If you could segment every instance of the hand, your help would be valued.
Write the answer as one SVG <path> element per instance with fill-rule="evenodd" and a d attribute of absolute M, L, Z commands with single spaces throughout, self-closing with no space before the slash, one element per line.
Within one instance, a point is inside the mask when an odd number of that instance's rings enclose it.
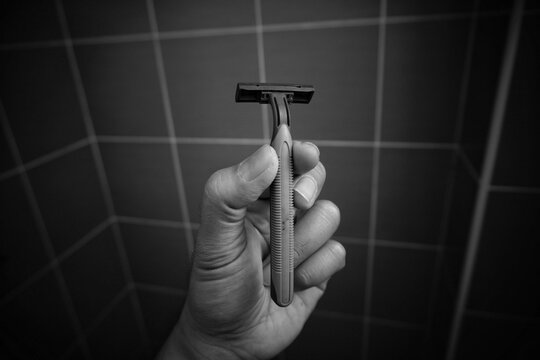
<path fill-rule="evenodd" d="M 278 159 L 274 149 L 266 144 L 239 165 L 220 170 L 213 174 L 206 184 L 203 202 L 201 224 L 194 250 L 193 265 L 187 298 L 179 321 L 160 354 L 161 359 L 185 358 L 194 359 L 267 359 L 276 355 L 288 346 L 297 336 L 322 295 L 330 276 L 345 266 L 345 250 L 341 244 L 329 239 L 336 230 L 340 220 L 339 209 L 329 201 L 316 200 L 323 186 L 326 174 L 323 166 L 319 161 L 319 152 L 314 144 L 294 141 L 293 149 L 296 178 L 294 191 L 296 212 L 295 237 L 295 298 L 288 307 L 279 307 L 271 299 L 269 285 L 269 205 L 267 189 L 276 176 L 278 165 Z"/>

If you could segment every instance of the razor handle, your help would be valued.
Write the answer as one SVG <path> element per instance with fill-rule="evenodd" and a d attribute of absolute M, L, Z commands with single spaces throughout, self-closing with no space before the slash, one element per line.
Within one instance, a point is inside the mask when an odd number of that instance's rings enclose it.
<path fill-rule="evenodd" d="M 271 254 L 271 297 L 278 306 L 287 306 L 292 302 L 294 293 L 294 220 L 293 193 L 293 172 L 292 149 L 292 138 L 287 124 L 282 124 L 274 132 L 271 144 L 278 156 L 279 164 L 277 174 L 270 188 L 270 204 L 271 210 L 270 214 Z"/>
<path fill-rule="evenodd" d="M 293 301 L 294 293 L 294 215 L 293 192 L 293 141 L 289 130 L 290 124 L 290 113 L 289 104 L 293 103 L 308 104 L 313 96 L 314 88 L 310 85 L 259 83 L 238 83 L 235 98 L 237 102 L 257 102 L 261 104 L 269 104 L 272 110 L 273 118 L 273 132 L 271 145 L 275 150 L 279 159 L 279 165 L 276 177 L 270 187 L 270 255 L 271 261 L 270 278 L 271 297 L 276 304 L 283 307 L 287 306 Z"/>

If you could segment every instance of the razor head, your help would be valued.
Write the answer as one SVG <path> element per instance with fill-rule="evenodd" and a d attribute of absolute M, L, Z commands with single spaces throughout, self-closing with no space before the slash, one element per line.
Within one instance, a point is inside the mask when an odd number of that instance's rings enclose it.
<path fill-rule="evenodd" d="M 236 102 L 256 102 L 264 104 L 270 102 L 270 94 L 275 93 L 279 93 L 286 94 L 287 102 L 290 103 L 302 103 L 306 104 L 309 103 L 315 91 L 313 86 L 309 85 L 285 84 L 255 83 L 237 83 L 236 96 L 235 95 Z"/>

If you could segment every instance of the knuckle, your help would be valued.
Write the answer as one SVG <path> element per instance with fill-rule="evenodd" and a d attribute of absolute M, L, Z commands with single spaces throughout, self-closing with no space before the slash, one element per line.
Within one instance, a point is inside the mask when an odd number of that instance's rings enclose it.
<path fill-rule="evenodd" d="M 316 205 L 320 208 L 321 214 L 323 218 L 327 223 L 331 224 L 335 224 L 337 229 L 337 225 L 339 225 L 341 216 L 339 207 L 331 201 L 327 200 L 318 200 Z"/>

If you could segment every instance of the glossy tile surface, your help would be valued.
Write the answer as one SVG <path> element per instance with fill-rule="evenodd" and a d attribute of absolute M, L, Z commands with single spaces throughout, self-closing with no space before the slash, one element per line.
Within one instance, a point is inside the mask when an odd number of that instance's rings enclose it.
<path fill-rule="evenodd" d="M 451 152 L 446 150 L 388 149 L 382 149 L 380 153 L 380 159 L 377 214 L 377 224 L 376 239 L 435 244 L 439 241 L 444 213 L 448 180 L 451 173 Z"/>
<path fill-rule="evenodd" d="M 80 108 L 65 50 L 61 47 L 32 49 L 2 52 L 2 66 L 0 66 L 0 97 L 22 158 L 25 162 L 71 144 L 76 141 L 86 137 L 86 133 Z"/>
<path fill-rule="evenodd" d="M 92 325 L 101 312 L 127 284 L 122 271 L 122 265 L 111 227 L 109 227 L 86 244 L 74 254 L 61 263 L 61 268 L 81 324 L 85 329 Z"/>
<path fill-rule="evenodd" d="M 537 221 L 540 213 L 540 195 L 491 193 L 489 197 L 476 264 L 468 305 L 471 309 L 526 316 L 540 316 L 540 310 L 538 306 L 540 299 L 540 289 L 535 285 L 540 274 L 540 265 L 537 259 L 537 255 L 540 250 L 540 246 L 537 240 L 540 236 L 540 226 Z"/>
<path fill-rule="evenodd" d="M 379 13 L 379 0 L 371 0 L 358 2 L 353 0 L 343 0 L 331 1 L 317 0 L 313 1 L 307 0 L 303 0 L 291 2 L 284 0 L 261 0 L 262 8 L 263 23 L 288 23 L 318 21 L 376 17 Z"/>
<path fill-rule="evenodd" d="M 100 145 L 113 201 L 117 215 L 169 220 L 182 221 L 180 205 L 174 173 L 170 145 L 166 144 L 107 144 Z"/>
<path fill-rule="evenodd" d="M 255 18 L 254 1 L 246 0 L 232 0 L 226 2 L 218 0 L 203 1 L 191 0 L 185 1 L 161 0 L 154 3 L 159 29 L 161 31 L 168 31 L 192 29 L 201 29 L 226 27 L 247 26 L 255 24 Z"/>
<path fill-rule="evenodd" d="M 373 273 L 372 303 L 371 316 L 384 319 L 390 319 L 413 323 L 421 324 L 427 321 L 434 267 L 435 263 L 435 253 L 431 251 L 394 248 L 378 246 L 375 251 L 375 259 Z"/>
<path fill-rule="evenodd" d="M 0 190 L 0 230 L 0 236 L 2 243 L 0 254 L 2 269 L 0 277 L 0 295 L 5 295 L 23 282 L 49 262 L 34 218 L 19 175 L 3 181 Z"/>
<path fill-rule="evenodd" d="M 52 244 L 57 254 L 63 252 L 107 218 L 105 203 L 91 149 L 87 146 L 31 170 L 28 174 Z"/>
<path fill-rule="evenodd" d="M 90 37 L 110 35 L 120 35 L 138 33 L 144 33 L 150 31 L 146 1 L 142 0 L 117 0 L 113 1 L 101 0 L 97 1 L 93 0 L 74 1 L 63 1 L 66 16 L 72 37 L 76 38 L 81 37 Z"/>
<path fill-rule="evenodd" d="M 146 284 L 158 285 L 180 289 L 187 290 L 189 275 L 191 264 L 183 229 L 141 225 L 121 224 L 120 228 L 128 259 L 135 282 Z"/>
<path fill-rule="evenodd" d="M 374 110 L 375 102 L 377 26 L 364 26 L 333 29 L 264 33 L 264 48 L 266 60 L 266 82 L 307 84 L 315 86 L 315 93 L 309 105 L 300 104 L 291 106 L 292 128 L 297 139 L 321 139 L 368 140 L 373 138 Z"/>
<path fill-rule="evenodd" d="M 0 328 L 23 353 L 32 358 L 40 357 L 57 358 L 65 352 L 76 339 L 76 334 L 73 328 L 55 277 L 50 270 L 46 275 L 6 304 L 4 304 L 0 310 L 1 319 Z"/>
<path fill-rule="evenodd" d="M 464 20 L 453 21 L 445 21 L 393 24 L 387 25 L 386 36 L 383 113 L 382 126 L 382 140 L 396 141 L 441 142 L 453 142 L 458 112 L 460 88 L 465 56 L 468 23 Z"/>
<path fill-rule="evenodd" d="M 237 82 L 257 82 L 259 78 L 258 72 L 256 35 L 252 34 L 243 35 L 208 37 L 198 37 L 187 39 L 162 40 L 162 49 L 171 105 L 177 136 L 186 137 L 219 137 L 250 138 L 262 136 L 261 110 L 259 104 L 238 104 L 234 102 Z"/>
<path fill-rule="evenodd" d="M 540 161 L 540 152 L 538 148 L 538 134 L 540 134 L 540 126 L 538 120 L 540 116 L 540 106 L 537 98 L 540 93 L 540 70 L 538 66 L 540 62 L 540 47 L 537 35 L 540 31 L 540 15 L 526 17 L 522 26 L 520 40 L 508 102 L 507 108 L 494 176 L 493 183 L 499 185 L 534 187 L 540 188 L 540 173 L 538 165 Z"/>
<path fill-rule="evenodd" d="M 118 44 L 110 44 L 77 46 L 75 50 L 95 130 L 98 135 L 130 135 L 153 136 L 167 136 L 167 132 L 161 92 L 159 86 L 153 44 L 149 41 Z"/>
<path fill-rule="evenodd" d="M 321 160 L 326 169 L 327 175 L 324 187 L 319 198 L 329 200 L 333 202 L 340 208 L 341 214 L 341 222 L 336 235 L 365 239 L 368 235 L 370 203 L 372 161 L 372 150 L 360 148 L 345 148 L 320 146 Z"/>

